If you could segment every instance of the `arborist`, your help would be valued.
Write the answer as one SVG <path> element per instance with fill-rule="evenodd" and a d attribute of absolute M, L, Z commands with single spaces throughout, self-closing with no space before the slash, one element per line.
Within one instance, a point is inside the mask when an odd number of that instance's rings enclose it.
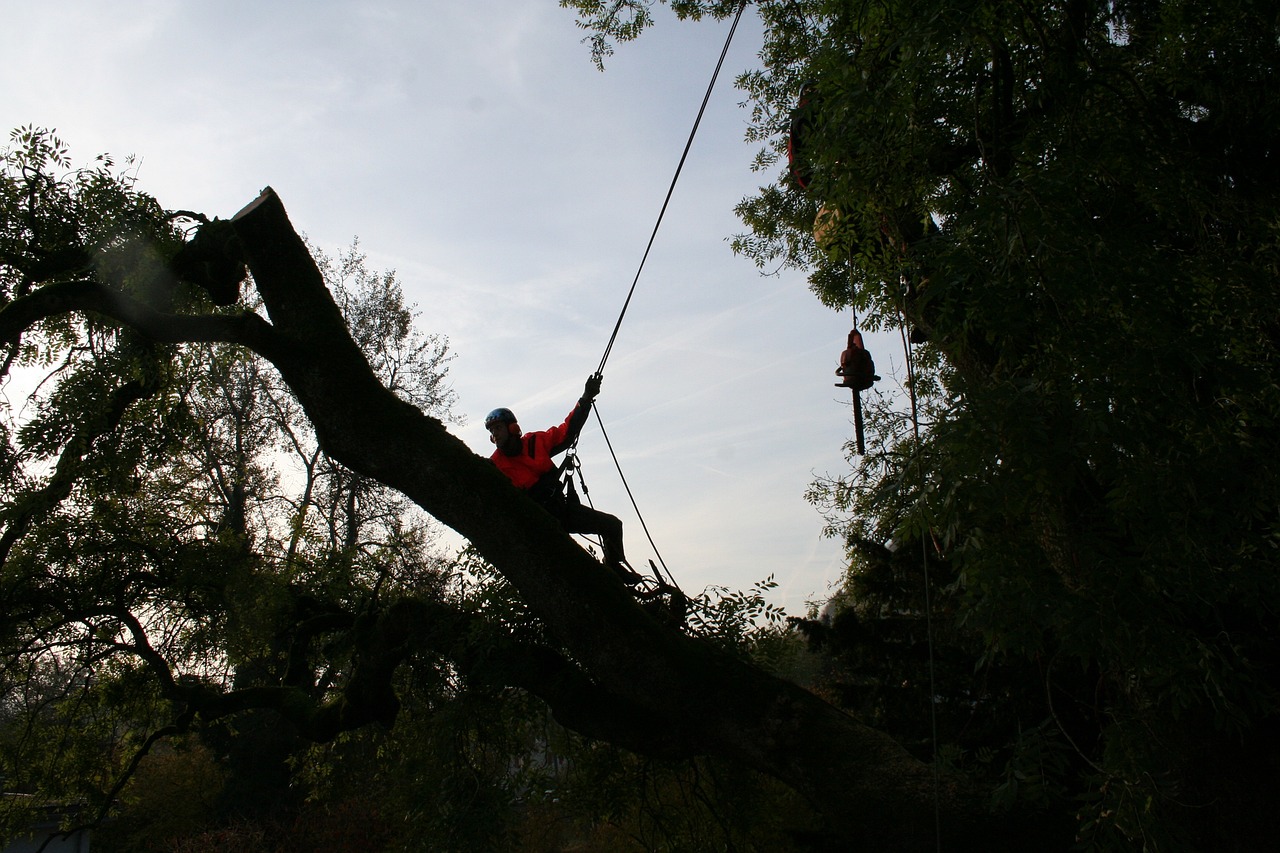
<path fill-rule="evenodd" d="M 588 377 L 581 398 L 561 425 L 542 431 L 523 433 L 513 412 L 506 408 L 496 408 L 486 416 L 484 424 L 496 449 L 490 458 L 518 489 L 523 490 L 556 519 L 567 533 L 600 535 L 604 562 L 631 586 L 644 579 L 627 565 L 623 547 L 623 524 L 617 517 L 581 504 L 571 484 L 567 487 L 561 478 L 562 470 L 552 459 L 573 446 L 588 417 L 595 397 L 599 394 L 602 376 L 597 373 Z"/>

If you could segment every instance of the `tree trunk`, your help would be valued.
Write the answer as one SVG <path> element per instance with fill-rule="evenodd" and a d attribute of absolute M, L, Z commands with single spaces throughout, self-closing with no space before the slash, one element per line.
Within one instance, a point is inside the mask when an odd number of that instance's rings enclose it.
<path fill-rule="evenodd" d="M 850 840 L 857 838 L 883 849 L 926 849 L 935 843 L 935 772 L 885 735 L 867 727 L 810 694 L 658 623 L 640 608 L 619 581 L 560 531 L 552 519 L 510 486 L 496 469 L 430 418 L 381 387 L 353 342 L 305 247 L 293 229 L 277 196 L 269 189 L 232 220 L 275 330 L 290 340 L 286 350 L 269 355 L 312 419 L 326 452 L 353 470 L 396 488 L 464 537 L 518 589 L 523 599 L 599 690 L 615 696 L 645 723 L 631 727 L 635 737 L 617 732 L 629 747 L 653 752 L 716 755 L 733 759 L 782 780 L 804 794 Z M 946 833 L 953 837 L 985 822 L 986 798 L 948 779 L 936 791 Z"/>

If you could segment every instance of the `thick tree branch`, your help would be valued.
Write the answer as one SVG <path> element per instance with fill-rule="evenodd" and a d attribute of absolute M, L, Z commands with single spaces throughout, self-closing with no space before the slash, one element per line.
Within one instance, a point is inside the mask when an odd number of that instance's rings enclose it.
<path fill-rule="evenodd" d="M 479 617 L 429 599 L 403 598 L 385 609 L 359 618 L 330 612 L 306 621 L 310 629 L 298 645 L 305 647 L 315 634 L 352 631 L 356 655 L 349 678 L 336 699 L 322 704 L 308 685 L 286 677 L 281 685 L 237 689 L 221 694 L 177 684 L 163 658 L 149 646 L 139 623 L 126 614 L 113 614 L 127 625 L 135 638 L 130 649 L 154 667 L 169 697 L 188 704 L 190 712 L 210 721 L 251 709 L 273 709 L 286 718 L 302 736 L 320 743 L 371 722 L 390 725 L 399 706 L 392 689 L 395 669 L 414 654 L 431 653 L 451 660 L 465 677 L 477 684 L 521 688 L 545 701 L 560 724 L 587 736 L 605 740 L 644 754 L 674 758 L 691 756 L 702 752 L 692 744 L 674 739 L 664 720 L 647 717 L 640 708 L 591 680 L 563 654 L 545 645 L 517 640 Z"/>
<path fill-rule="evenodd" d="M 297 345 L 274 363 L 311 418 L 326 452 L 353 470 L 397 489 L 465 537 L 515 585 L 525 602 L 579 666 L 584 677 L 635 710 L 629 717 L 663 729 L 668 743 L 687 750 L 729 757 L 784 780 L 806 795 L 851 837 L 911 848 L 933 839 L 934 773 L 886 736 L 863 726 L 812 695 L 658 624 L 640 609 L 619 582 L 560 531 L 552 519 L 516 490 L 487 462 L 429 418 L 382 387 L 351 340 L 315 266 L 274 193 L 270 189 L 231 220 L 274 326 Z M 985 812 L 985 797 L 951 783 L 940 794 L 941 808 L 955 838 Z"/>
<path fill-rule="evenodd" d="M 94 281 L 79 280 L 46 285 L 0 308 L 0 341 L 10 345 L 25 331 L 43 320 L 70 313 L 96 313 L 131 327 L 155 341 L 169 343 L 194 342 L 220 342 L 244 345 L 269 359 L 283 344 L 261 317 L 248 311 L 234 315 L 183 315 L 160 312 L 142 302 Z"/>

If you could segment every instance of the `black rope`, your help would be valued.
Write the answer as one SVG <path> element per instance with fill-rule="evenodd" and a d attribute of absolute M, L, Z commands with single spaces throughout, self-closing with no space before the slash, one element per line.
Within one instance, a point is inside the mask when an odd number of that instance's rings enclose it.
<path fill-rule="evenodd" d="M 923 502 L 925 488 L 919 413 L 916 389 L 917 378 L 910 344 L 905 328 L 905 316 L 899 326 L 905 356 L 916 466 L 921 488 L 920 509 L 922 563 L 928 658 L 928 671 L 930 702 L 930 722 L 933 742 L 934 812 L 936 849 L 941 853 L 942 847 L 940 789 L 941 785 L 938 749 L 938 729 L 936 705 L 934 630 L 932 615 L 932 595 L 928 553 L 927 519 Z"/>
<path fill-rule="evenodd" d="M 745 2 L 740 5 L 709 83 L 699 110 L 641 260 L 596 372 L 601 375 L 610 355 L 638 282 L 646 260 L 654 243 L 661 224 L 709 101 L 716 81 L 729 49 L 735 31 L 747 3 Z"/>
<path fill-rule="evenodd" d="M 596 415 L 602 434 L 631 503 L 636 512 L 648 541 L 671 586 L 678 590 L 680 587 L 667 567 L 644 521 L 621 468 L 620 463 L 604 428 L 597 410 Z M 561 471 L 568 467 L 568 477 L 567 484 L 571 487 L 571 480 L 576 475 L 584 497 L 591 508 L 595 508 L 581 468 L 581 464 L 574 454 L 561 467 Z M 603 548 L 603 539 L 599 537 L 592 537 L 585 534 L 577 534 Z"/>
<path fill-rule="evenodd" d="M 737 27 L 747 3 L 743 2 L 739 7 L 726 39 L 657 218 L 623 305 L 594 375 L 602 376 L 603 370 L 618 336 L 624 318 L 635 291 L 646 261 L 652 248 L 699 127 L 730 46 Z M 659 552 L 627 481 L 593 400 L 591 405 L 625 490 L 650 545 L 669 580 L 678 589 L 674 579 Z M 569 452 L 575 451 L 578 440 L 575 436 Z M 580 463 L 576 463 L 578 474 L 581 481 Z"/>
<path fill-rule="evenodd" d="M 661 555 L 640 511 L 636 501 L 623 472 L 617 456 L 605 430 L 598 408 L 594 410 L 597 421 L 622 483 L 647 539 L 659 563 L 673 586 L 679 588 Z"/>

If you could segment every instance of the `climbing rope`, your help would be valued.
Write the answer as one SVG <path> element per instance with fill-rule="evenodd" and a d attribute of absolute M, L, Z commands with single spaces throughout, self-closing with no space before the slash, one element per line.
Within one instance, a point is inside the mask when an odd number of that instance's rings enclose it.
<path fill-rule="evenodd" d="M 609 358 L 635 291 L 645 264 L 652 248 L 710 99 L 711 95 L 747 3 L 743 2 L 739 6 L 710 80 L 641 259 L 598 366 L 594 375 L 601 376 Z M 598 410 L 593 400 L 592 407 L 604 438 L 628 497 L 653 551 L 671 583 L 675 586 L 675 581 L 660 554 L 623 472 L 620 463 L 606 432 Z M 581 483 L 581 465 L 575 461 L 574 465 Z M 577 437 L 568 452 L 576 451 Z"/>
<path fill-rule="evenodd" d="M 733 37 L 747 3 L 743 2 L 739 7 L 706 90 L 705 94 L 665 197 L 644 252 L 611 335 L 605 348 L 596 373 L 601 374 L 610 355 L 648 256 L 653 246 L 659 229 L 697 132 L 719 74 L 730 47 Z"/>
<path fill-rule="evenodd" d="M 620 463 L 605 429 L 597 407 L 594 412 L 599 426 L 622 483 L 647 539 L 658 561 L 671 584 L 678 587 L 659 551 L 639 509 L 638 505 L 622 470 Z"/>
<path fill-rule="evenodd" d="M 924 482 L 925 477 L 922 450 L 914 360 L 906 329 L 907 324 L 904 314 L 899 326 L 906 366 L 916 466 L 920 484 L 921 544 L 928 665 L 930 722 L 934 756 L 933 764 L 934 786 L 933 792 L 936 848 L 940 853 L 942 849 L 941 835 L 940 772 L 938 752 L 938 730 L 936 704 L 934 633 L 932 618 L 932 596 L 928 554 L 929 537 L 925 536 L 926 520 L 923 504 Z"/>

